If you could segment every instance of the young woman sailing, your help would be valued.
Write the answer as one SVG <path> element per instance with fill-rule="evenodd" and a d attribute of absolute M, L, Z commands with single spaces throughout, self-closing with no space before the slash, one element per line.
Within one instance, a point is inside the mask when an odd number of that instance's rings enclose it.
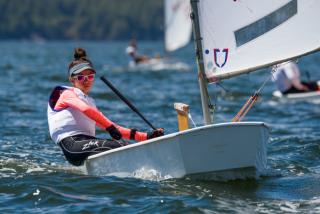
<path fill-rule="evenodd" d="M 50 135 L 53 141 L 60 146 L 67 160 L 72 164 L 78 166 L 82 165 L 88 156 L 123 146 L 127 143 L 118 141 L 123 138 L 129 140 L 142 141 L 164 135 L 164 130 L 160 128 L 147 133 L 138 131 L 135 129 L 129 129 L 118 125 L 110 120 L 99 111 L 96 106 L 93 98 L 88 95 L 94 83 L 96 72 L 91 62 L 87 57 L 85 49 L 80 48 L 76 48 L 74 52 L 74 59 L 69 63 L 68 76 L 69 80 L 72 86 L 59 86 L 55 87 L 50 96 L 47 113 Z M 113 139 L 100 139 L 95 136 L 95 127 L 98 126 L 109 133 Z"/>

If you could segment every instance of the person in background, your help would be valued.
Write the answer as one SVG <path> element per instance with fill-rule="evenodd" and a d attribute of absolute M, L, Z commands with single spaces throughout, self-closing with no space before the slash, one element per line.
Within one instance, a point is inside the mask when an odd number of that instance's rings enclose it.
<path fill-rule="evenodd" d="M 78 166 L 82 165 L 87 157 L 94 154 L 126 145 L 127 143 L 120 141 L 122 139 L 142 141 L 164 135 L 164 130 L 160 128 L 147 133 L 132 129 L 122 127 L 111 121 L 98 110 L 93 99 L 88 95 L 94 83 L 96 72 L 90 60 L 87 58 L 85 49 L 80 48 L 76 48 L 74 52 L 74 60 L 69 64 L 68 77 L 72 86 L 58 86 L 53 89 L 49 99 L 47 113 L 50 135 L 53 141 L 60 146 L 67 160 L 72 164 Z M 96 125 L 109 133 L 113 139 L 103 139 L 97 138 L 95 133 Z"/>
<path fill-rule="evenodd" d="M 300 71 L 297 64 L 292 61 L 288 61 L 277 65 L 273 77 L 274 77 L 274 81 L 279 91 L 284 94 L 293 93 L 301 93 L 305 92 L 312 91 L 320 90 L 319 86 L 318 86 L 317 82 L 301 82 L 300 79 Z"/>
<path fill-rule="evenodd" d="M 129 60 L 129 61 L 134 63 L 135 64 L 144 63 L 142 62 L 147 62 L 149 59 L 149 57 L 144 55 L 139 55 L 137 51 L 137 43 L 135 39 L 131 39 L 129 45 L 126 49 L 126 52 L 130 59 Z"/>

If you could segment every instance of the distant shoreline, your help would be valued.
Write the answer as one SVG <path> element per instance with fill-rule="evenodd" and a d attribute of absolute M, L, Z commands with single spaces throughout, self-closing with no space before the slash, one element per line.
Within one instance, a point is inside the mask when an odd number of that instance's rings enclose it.
<path fill-rule="evenodd" d="M 46 39 L 40 40 L 28 39 L 15 39 L 9 38 L 7 39 L 0 39 L 0 42 L 32 42 L 37 43 L 56 42 L 96 42 L 117 42 L 121 43 L 123 42 L 127 42 L 132 38 L 118 40 L 112 39 L 72 39 Z M 159 38 L 161 39 L 143 39 L 137 41 L 139 42 L 159 42 L 163 41 L 163 38 Z"/>
<path fill-rule="evenodd" d="M 0 40 L 6 39 L 43 41 L 48 40 L 95 40 L 99 41 L 110 40 L 129 40 L 132 36 L 139 40 L 159 40 L 163 38 L 164 20 L 164 9 L 163 1 L 137 0 L 123 0 L 119 1 L 111 0 L 97 0 L 85 1 L 69 0 L 39 1 L 31 0 L 26 4 L 22 4 L 20 0 L 4 0 L 0 2 L 1 13 L 0 16 Z"/>

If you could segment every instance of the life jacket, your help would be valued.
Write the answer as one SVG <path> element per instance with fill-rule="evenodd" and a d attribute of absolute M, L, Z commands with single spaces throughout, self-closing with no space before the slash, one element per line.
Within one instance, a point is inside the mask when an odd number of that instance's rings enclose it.
<path fill-rule="evenodd" d="M 95 136 L 95 130 L 96 122 L 88 117 L 84 114 L 78 110 L 70 107 L 67 107 L 63 109 L 57 110 L 54 109 L 57 102 L 61 95 L 64 90 L 73 90 L 79 98 L 85 102 L 92 107 L 96 107 L 94 100 L 90 97 L 84 94 L 80 89 L 72 87 L 64 86 L 55 87 L 50 96 L 48 104 L 47 113 L 49 129 L 52 140 L 56 143 L 60 142 L 64 138 L 80 134 L 91 136 Z"/>

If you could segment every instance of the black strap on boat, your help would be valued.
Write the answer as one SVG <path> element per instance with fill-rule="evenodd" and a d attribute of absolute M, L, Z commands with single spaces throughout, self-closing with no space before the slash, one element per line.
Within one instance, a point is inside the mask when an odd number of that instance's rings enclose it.
<path fill-rule="evenodd" d="M 130 134 L 130 140 L 135 140 L 135 135 L 137 131 L 137 129 L 131 129 Z"/>

